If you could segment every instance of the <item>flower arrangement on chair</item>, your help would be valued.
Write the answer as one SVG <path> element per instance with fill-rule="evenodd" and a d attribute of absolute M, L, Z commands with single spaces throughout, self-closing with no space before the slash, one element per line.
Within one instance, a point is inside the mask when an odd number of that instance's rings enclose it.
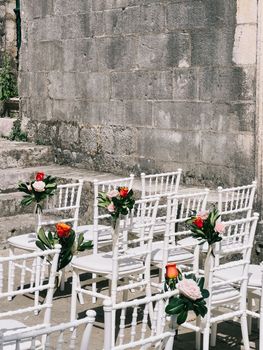
<path fill-rule="evenodd" d="M 42 211 L 41 203 L 48 197 L 54 195 L 57 186 L 56 182 L 56 178 L 51 176 L 47 176 L 42 172 L 38 172 L 35 177 L 35 180 L 31 181 L 32 182 L 19 183 L 18 187 L 18 191 L 25 193 L 21 202 L 21 206 L 27 206 L 33 204 L 31 203 L 36 203 L 36 214 L 38 210 Z"/>
<path fill-rule="evenodd" d="M 61 250 L 59 255 L 58 266 L 57 271 L 62 269 L 70 263 L 74 255 L 78 252 L 90 249 L 93 247 L 92 241 L 84 241 L 83 233 L 79 234 L 77 238 L 75 232 L 70 225 L 62 222 L 57 224 L 56 225 L 56 231 L 54 232 L 49 231 L 47 232 L 42 228 L 39 229 L 37 236 L 38 240 L 36 242 L 37 247 L 44 251 L 45 250 L 54 248 L 56 244 L 61 244 Z"/>
<path fill-rule="evenodd" d="M 193 237 L 201 241 L 200 244 L 207 242 L 210 246 L 211 245 L 222 240 L 220 234 L 224 233 L 225 228 L 224 224 L 218 221 L 220 215 L 217 209 L 213 208 L 214 209 L 209 212 L 198 213 L 197 215 L 193 215 L 186 223 L 190 225 L 190 229 L 193 233 Z"/>
<path fill-rule="evenodd" d="M 119 187 L 115 189 L 108 192 L 99 192 L 98 197 L 99 201 L 98 202 L 98 206 L 107 209 L 108 213 L 111 215 L 113 228 L 116 228 L 116 223 L 120 216 L 121 215 L 127 215 L 129 211 L 134 207 L 135 201 L 133 197 L 134 194 L 132 189 L 129 190 L 128 187 Z"/>
<path fill-rule="evenodd" d="M 207 311 L 206 303 L 205 299 L 209 297 L 209 293 L 208 290 L 204 289 L 204 277 L 198 278 L 193 274 L 182 275 L 179 269 L 178 270 L 175 263 L 166 265 L 165 284 L 165 290 L 171 290 L 178 289 L 179 295 L 175 296 L 169 300 L 169 304 L 167 305 L 165 310 L 167 314 L 172 315 L 176 315 L 177 317 L 176 321 L 178 325 L 182 324 L 186 321 L 189 311 L 192 311 L 198 316 L 204 317 L 206 315 Z"/>

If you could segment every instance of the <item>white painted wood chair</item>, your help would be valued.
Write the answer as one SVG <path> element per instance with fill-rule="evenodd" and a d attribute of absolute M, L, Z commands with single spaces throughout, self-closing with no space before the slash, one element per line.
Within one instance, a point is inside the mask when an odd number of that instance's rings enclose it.
<path fill-rule="evenodd" d="M 79 213 L 81 194 L 83 185 L 83 181 L 81 178 L 78 182 L 58 185 L 57 190 L 54 195 L 45 201 L 42 212 L 38 212 L 36 215 L 36 231 L 38 231 L 42 227 L 47 228 L 51 227 L 52 230 L 55 230 L 54 225 L 59 222 L 65 222 L 71 225 L 74 230 L 76 230 L 78 226 Z M 14 236 L 8 239 L 9 247 L 9 255 L 11 256 L 15 255 L 15 250 L 18 249 L 30 252 L 34 251 L 38 249 L 35 243 L 37 239 L 36 232 L 29 233 L 16 236 Z M 22 266 L 17 263 L 15 263 L 13 268 L 19 268 L 23 271 L 28 267 Z M 60 289 L 64 291 L 64 272 L 63 274 Z M 13 283 L 12 275 L 8 275 L 9 286 Z"/>
<path fill-rule="evenodd" d="M 119 187 L 128 187 L 129 190 L 132 189 L 134 179 L 134 175 L 132 174 L 128 177 L 122 178 L 109 180 L 105 180 L 99 181 L 96 178 L 93 182 L 94 199 L 93 206 L 93 223 L 88 225 L 81 226 L 81 232 L 84 232 L 84 240 L 92 240 L 93 244 L 93 254 L 97 254 L 100 247 L 111 244 L 112 240 L 111 231 L 111 227 L 109 224 L 105 225 L 105 220 L 109 219 L 110 215 L 107 213 L 105 213 L 105 209 L 99 208 L 98 203 L 98 196 L 99 192 L 106 192 L 106 193 Z M 94 293 L 96 290 L 96 282 L 94 282 L 92 286 Z M 92 298 L 94 304 L 96 302 L 96 298 L 94 297 Z M 96 280 L 96 274 L 93 274 L 93 279 Z"/>
<path fill-rule="evenodd" d="M 94 310 L 88 310 L 85 318 L 71 322 L 54 325 L 39 329 L 31 330 L 24 329 L 23 332 L 13 334 L 9 332 L 3 333 L 3 330 L 0 330 L 0 350 L 49 350 L 53 349 L 60 350 L 68 349 L 85 350 L 92 350 L 90 343 L 91 334 L 96 314 Z M 79 330 L 79 328 L 85 326 L 82 336 Z M 78 340 L 81 336 L 81 342 L 78 345 Z"/>
<path fill-rule="evenodd" d="M 76 315 L 77 299 L 78 294 L 90 295 L 92 297 L 105 299 L 110 297 L 113 304 L 115 304 L 118 292 L 123 292 L 126 298 L 128 290 L 136 288 L 145 288 L 147 296 L 151 295 L 150 276 L 150 260 L 153 230 L 158 206 L 159 198 L 151 198 L 137 201 L 131 213 L 127 215 L 123 222 L 119 227 L 119 232 L 116 236 L 116 241 L 112 247 L 112 251 L 105 253 L 99 253 L 81 257 L 74 258 L 72 261 L 73 274 L 71 308 L 71 320 L 75 319 Z M 100 279 L 96 278 L 96 282 L 103 280 L 107 280 L 110 282 L 109 289 L 110 296 L 104 294 L 93 289 L 82 288 L 79 282 L 80 281 L 79 274 L 89 272 L 101 277 Z M 129 227 L 135 225 L 140 230 L 140 237 L 128 234 Z M 85 280 L 85 287 L 92 283 L 93 279 L 89 281 Z M 136 246 L 143 246 L 142 250 L 136 252 Z"/>
<path fill-rule="evenodd" d="M 151 264 L 160 269 L 160 278 L 161 284 L 152 283 L 152 285 L 162 288 L 164 280 L 166 263 L 174 262 L 183 267 L 190 264 L 195 272 L 197 272 L 199 268 L 199 246 L 195 239 L 192 239 L 191 235 L 192 235 L 191 231 L 185 227 L 185 222 L 189 219 L 194 212 L 204 212 L 206 208 L 209 191 L 210 190 L 206 189 L 205 190 L 193 193 L 177 194 L 168 196 L 167 201 L 167 206 L 165 234 L 163 235 L 162 240 L 154 241 L 152 245 Z"/>
<path fill-rule="evenodd" d="M 140 299 L 138 299 L 113 305 L 110 299 L 106 299 L 104 302 L 104 318 L 105 322 L 104 339 L 104 350 L 145 349 L 153 348 L 161 350 L 172 350 L 174 341 L 175 331 L 169 327 L 165 312 L 165 308 L 170 298 L 178 294 L 178 290 L 175 290 Z M 153 318 L 150 318 L 151 309 L 154 304 L 153 314 Z M 118 326 L 119 332 L 118 337 L 116 337 L 115 331 Z M 120 323 L 117 325 L 115 321 L 117 319 L 116 312 Z"/>
<path fill-rule="evenodd" d="M 250 217 L 252 212 L 254 199 L 257 185 L 257 181 L 253 181 L 252 183 L 248 185 L 229 188 L 218 187 L 217 191 L 218 197 L 218 210 L 221 215 L 220 220 L 225 221 L 231 219 L 235 219 L 245 217 Z"/>
<path fill-rule="evenodd" d="M 209 350 L 209 343 L 210 327 L 217 323 L 233 319 L 240 318 L 243 341 L 245 350 L 250 350 L 249 343 L 246 306 L 248 270 L 256 227 L 258 219 L 258 214 L 254 214 L 254 217 L 225 222 L 226 228 L 226 232 L 221 242 L 216 243 L 214 251 L 216 260 L 217 254 L 219 265 L 211 264 L 208 287 L 211 296 L 207 300 L 207 304 L 208 312 L 202 321 L 198 316 L 196 325 L 185 322 L 183 326 L 197 332 L 196 345 L 196 349 L 200 350 L 201 331 L 203 334 L 203 350 Z M 238 266 L 241 271 L 240 275 L 235 275 L 229 274 L 229 269 L 234 269 Z M 225 262 L 227 257 L 231 262 Z M 220 249 L 223 244 L 225 249 Z M 227 307 L 227 309 L 222 309 L 222 307 Z"/>
<path fill-rule="evenodd" d="M 157 214 L 156 222 L 154 230 L 154 235 L 159 233 L 163 233 L 165 230 L 165 223 L 167 208 L 167 196 L 169 195 L 178 193 L 179 186 L 182 172 L 182 169 L 177 169 L 176 171 L 156 174 L 149 174 L 141 173 L 141 197 L 142 199 L 146 198 L 150 198 L 156 196 L 156 195 L 162 197 L 159 204 L 159 208 Z"/>
<path fill-rule="evenodd" d="M 55 249 L 43 251 L 38 251 L 25 254 L 6 257 L 0 257 L 0 304 L 2 304 L 0 312 L 0 330 L 8 330 L 12 333 L 17 334 L 21 332 L 27 326 L 13 317 L 24 315 L 23 319 L 34 317 L 34 314 L 37 315 L 41 312 L 43 313 L 43 322 L 39 324 L 39 319 L 36 318 L 37 324 L 31 327 L 27 328 L 27 330 L 32 330 L 50 326 L 50 322 L 53 296 L 55 285 L 55 281 L 57 274 L 57 267 L 60 250 L 60 245 L 57 245 Z M 14 298 L 18 298 L 25 294 L 38 294 L 41 292 L 46 292 L 45 300 L 41 304 L 38 302 L 39 298 L 27 298 L 26 307 L 21 303 L 19 308 L 10 311 L 7 307 L 3 309 L 3 300 L 8 297 L 11 301 Z M 13 278 L 20 280 L 20 288 L 15 288 L 13 284 L 7 285 L 6 277 L 10 268 L 12 269 L 9 273 Z M 30 282 L 29 284 L 25 284 L 25 275 L 28 271 L 28 268 L 16 270 L 16 275 L 15 277 L 14 263 L 18 263 L 22 266 L 29 266 Z M 46 264 L 50 266 L 50 272 L 48 281 L 44 284 L 39 283 L 41 276 L 44 272 Z"/>

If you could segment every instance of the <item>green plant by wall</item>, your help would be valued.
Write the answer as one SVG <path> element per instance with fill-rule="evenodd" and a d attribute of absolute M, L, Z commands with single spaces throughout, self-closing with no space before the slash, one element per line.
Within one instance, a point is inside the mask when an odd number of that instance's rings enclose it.
<path fill-rule="evenodd" d="M 18 96 L 17 82 L 14 74 L 11 67 L 10 59 L 5 55 L 3 59 L 3 62 L 2 67 L 0 71 L 0 100 L 4 100 L 8 99 L 12 97 Z"/>
<path fill-rule="evenodd" d="M 14 122 L 13 127 L 10 136 L 9 135 L 9 140 L 16 141 L 27 141 L 27 134 L 21 130 L 21 121 L 18 119 Z"/>

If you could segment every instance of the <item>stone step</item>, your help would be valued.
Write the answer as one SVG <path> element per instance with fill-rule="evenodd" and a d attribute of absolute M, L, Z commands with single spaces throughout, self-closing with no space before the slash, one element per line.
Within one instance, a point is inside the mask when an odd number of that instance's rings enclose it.
<path fill-rule="evenodd" d="M 51 147 L 45 146 L 35 145 L 30 143 L 24 142 L 18 142 L 0 139 L 0 169 L 15 168 L 33 167 L 34 166 L 51 164 L 54 161 L 52 152 Z"/>
<path fill-rule="evenodd" d="M 28 213 L 32 213 L 32 208 L 28 207 L 22 207 L 20 204 L 23 194 L 19 192 L 14 192 L 12 193 L 0 193 L 0 219 L 1 217 L 5 217 L 24 214 Z"/>

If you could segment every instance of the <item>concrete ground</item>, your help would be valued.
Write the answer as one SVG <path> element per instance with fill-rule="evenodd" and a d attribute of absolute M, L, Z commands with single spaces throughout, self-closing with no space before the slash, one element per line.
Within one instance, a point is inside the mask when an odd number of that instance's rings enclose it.
<path fill-rule="evenodd" d="M 238 350 L 243 349 L 241 342 L 241 333 L 239 324 L 232 322 L 225 322 L 219 325 L 218 329 L 217 346 L 212 349 L 219 350 L 228 350 L 226 349 Z M 92 304 L 89 297 L 85 297 L 85 304 L 81 305 L 79 304 L 77 309 L 79 318 L 84 317 L 85 315 L 85 311 L 89 309 L 93 309 L 97 312 L 96 320 L 92 335 L 90 350 L 103 350 L 103 332 L 104 328 L 102 303 L 99 300 L 98 304 Z M 57 290 L 54 296 L 54 301 L 52 315 L 52 322 L 57 324 L 69 321 L 71 293 L 71 272 L 67 271 L 68 278 L 64 293 Z M 174 349 L 179 350 L 194 350 L 194 346 L 195 334 L 180 327 L 178 336 L 175 340 Z M 13 310 L 27 305 L 27 306 L 32 305 L 32 295 L 18 296 L 10 302 L 3 300 L 0 301 L 1 305 L 0 307 L 1 311 Z M 22 316 L 16 318 L 29 325 L 33 325 L 40 320 L 43 314 L 38 316 L 30 315 L 26 317 Z M 255 326 L 253 332 L 250 338 L 251 350 L 259 349 L 258 340 L 259 336 L 258 331 Z M 0 250 L 0 256 L 5 256 L 8 254 L 7 250 Z M 132 299 L 139 294 L 129 293 L 129 299 Z M 68 347 L 65 339 L 65 345 L 63 349 L 67 350 Z M 52 349 L 56 349 L 55 345 Z M 79 341 L 80 337 L 77 338 Z"/>

